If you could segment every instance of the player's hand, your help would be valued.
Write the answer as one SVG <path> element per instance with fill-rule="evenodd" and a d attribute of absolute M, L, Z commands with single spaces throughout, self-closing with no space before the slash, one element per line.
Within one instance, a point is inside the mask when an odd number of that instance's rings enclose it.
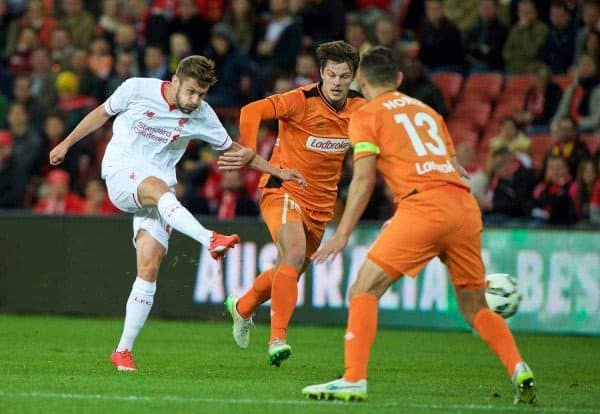
<path fill-rule="evenodd" d="M 229 151 L 222 154 L 218 157 L 217 163 L 220 170 L 228 171 L 229 170 L 237 170 L 245 166 L 252 160 L 256 153 L 250 148 L 243 147 L 236 151 Z"/>
<path fill-rule="evenodd" d="M 279 169 L 274 175 L 284 181 L 291 181 L 295 182 L 303 187 L 305 187 L 308 185 L 306 180 L 302 174 L 296 170 L 290 169 Z"/>
<path fill-rule="evenodd" d="M 344 249 L 348 242 L 348 238 L 337 233 L 323 245 L 311 256 L 311 260 L 319 265 L 329 259 L 333 260 L 337 255 L 339 253 Z"/>
<path fill-rule="evenodd" d="M 63 162 L 69 148 L 69 146 L 63 141 L 56 146 L 52 149 L 49 155 L 49 161 L 51 165 L 58 165 Z"/>

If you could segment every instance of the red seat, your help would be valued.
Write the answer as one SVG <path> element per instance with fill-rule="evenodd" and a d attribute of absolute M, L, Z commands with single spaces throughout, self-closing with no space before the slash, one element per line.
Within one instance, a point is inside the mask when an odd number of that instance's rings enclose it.
<path fill-rule="evenodd" d="M 514 95 L 519 95 L 523 96 L 530 87 L 534 86 L 535 82 L 535 78 L 531 75 L 514 75 L 507 78 L 505 86 L 503 93 L 508 93 Z"/>
<path fill-rule="evenodd" d="M 552 78 L 553 82 L 559 85 L 563 91 L 570 85 L 572 84 L 573 80 L 571 76 L 567 74 L 562 74 L 560 75 L 554 75 Z"/>
<path fill-rule="evenodd" d="M 554 143 L 556 139 L 552 135 L 548 134 L 538 134 L 531 137 L 531 144 L 532 158 L 533 168 L 538 171 L 542 168 L 544 160 L 547 154 Z"/>
<path fill-rule="evenodd" d="M 519 99 L 515 99 L 506 101 L 503 102 L 499 102 L 494 112 L 493 117 L 495 120 L 500 121 L 505 118 L 514 116 L 515 114 L 523 108 L 523 101 Z"/>
<path fill-rule="evenodd" d="M 472 97 L 478 97 L 481 101 L 491 102 L 495 101 L 499 95 L 502 88 L 503 78 L 501 74 L 497 73 L 483 73 L 479 74 L 473 74 L 468 77 L 465 83 L 463 91 L 461 94 L 460 99 L 468 100 Z"/>
<path fill-rule="evenodd" d="M 450 111 L 461 89 L 463 81 L 463 77 L 461 74 L 452 72 L 440 72 L 430 75 L 430 78 L 433 83 L 440 88 L 447 108 Z"/>
<path fill-rule="evenodd" d="M 483 128 L 490 118 L 491 112 L 491 104 L 483 101 L 459 101 L 451 115 L 451 119 L 462 121 L 473 126 L 473 129 L 481 130 Z"/>
<path fill-rule="evenodd" d="M 581 137 L 582 141 L 584 141 L 588 147 L 589 151 L 592 156 L 600 149 L 600 133 L 595 133 L 597 134 L 583 134 Z"/>
<path fill-rule="evenodd" d="M 454 120 L 448 122 L 447 126 L 454 145 L 456 145 L 461 142 L 468 141 L 475 143 L 478 143 L 479 135 L 477 131 L 472 129 L 472 126 L 468 123 L 463 122 L 459 120 Z"/>

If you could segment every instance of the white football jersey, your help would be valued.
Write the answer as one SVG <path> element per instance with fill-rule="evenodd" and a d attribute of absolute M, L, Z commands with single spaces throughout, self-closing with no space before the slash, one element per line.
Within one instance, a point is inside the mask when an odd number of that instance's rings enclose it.
<path fill-rule="evenodd" d="M 194 112 L 186 114 L 167 102 L 164 93 L 168 82 L 149 78 L 131 78 L 122 83 L 104 103 L 105 111 L 111 116 L 116 115 L 113 124 L 113 135 L 107 147 L 102 163 L 102 177 L 104 178 L 121 169 L 129 167 L 133 164 L 148 164 L 161 172 L 161 177 L 169 187 L 176 184 L 175 166 L 182 156 L 190 140 L 197 139 L 210 143 L 215 151 L 227 150 L 233 144 L 231 139 L 212 108 L 204 100 Z"/>

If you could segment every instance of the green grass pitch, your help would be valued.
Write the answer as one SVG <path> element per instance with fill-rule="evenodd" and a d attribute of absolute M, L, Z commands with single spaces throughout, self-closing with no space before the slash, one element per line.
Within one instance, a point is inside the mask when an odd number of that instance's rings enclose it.
<path fill-rule="evenodd" d="M 536 374 L 540 404 L 536 407 L 513 407 L 512 388 L 503 369 L 484 343 L 470 333 L 380 330 L 371 357 L 369 384 L 369 400 L 365 403 L 324 402 L 304 399 L 300 392 L 304 385 L 332 380 L 341 374 L 343 365 L 343 328 L 291 326 L 288 339 L 293 348 L 292 357 L 279 368 L 268 367 L 266 361 L 268 326 L 260 325 L 253 330 L 250 347 L 246 350 L 237 349 L 231 337 L 230 323 L 188 322 L 150 320 L 139 337 L 134 352 L 138 373 L 119 373 L 109 364 L 109 355 L 120 334 L 122 320 L 0 315 L 0 413 L 262 413 L 508 413 L 512 412 L 553 413 L 600 413 L 600 338 L 532 335 L 516 335 L 521 350 Z"/>

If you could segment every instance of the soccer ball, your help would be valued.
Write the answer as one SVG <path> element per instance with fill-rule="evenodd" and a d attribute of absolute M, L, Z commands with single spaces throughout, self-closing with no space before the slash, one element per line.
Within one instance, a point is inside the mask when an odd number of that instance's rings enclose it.
<path fill-rule="evenodd" d="M 508 318 L 515 314 L 519 306 L 522 297 L 517 288 L 517 279 L 511 275 L 504 273 L 495 273 L 486 276 L 486 290 L 485 295 L 488 306 L 495 312 L 504 318 Z"/>

